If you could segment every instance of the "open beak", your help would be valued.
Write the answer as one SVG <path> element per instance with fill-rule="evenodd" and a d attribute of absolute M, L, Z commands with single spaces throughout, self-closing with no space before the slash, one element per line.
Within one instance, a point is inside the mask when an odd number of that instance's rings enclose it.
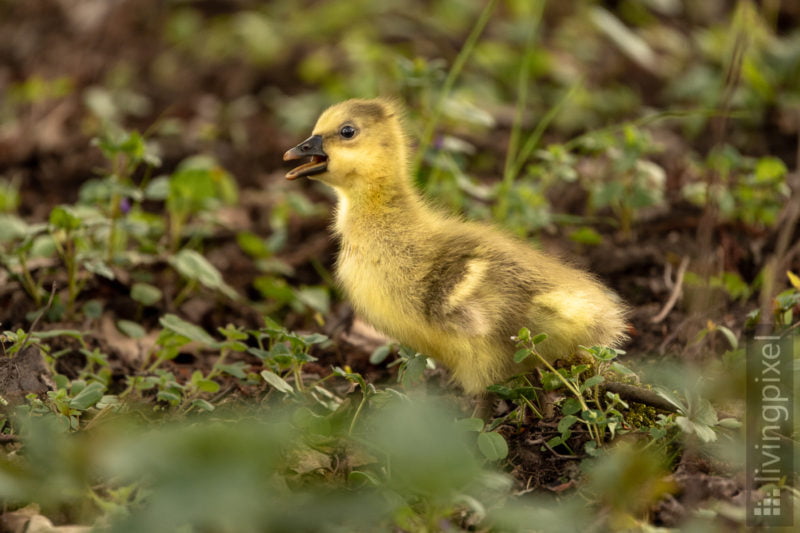
<path fill-rule="evenodd" d="M 293 180 L 305 176 L 311 176 L 325 172 L 327 168 L 328 157 L 322 147 L 322 135 L 313 135 L 301 143 L 285 152 L 283 159 L 285 161 L 295 160 L 310 156 L 310 161 L 302 164 L 289 171 L 285 177 L 289 180 Z"/>

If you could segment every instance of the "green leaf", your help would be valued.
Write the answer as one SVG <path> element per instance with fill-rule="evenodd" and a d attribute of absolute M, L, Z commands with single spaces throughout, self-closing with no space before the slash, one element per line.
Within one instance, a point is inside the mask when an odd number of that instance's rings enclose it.
<path fill-rule="evenodd" d="M 546 443 L 548 447 L 553 448 L 565 442 L 563 437 L 559 435 L 554 437 L 550 439 Z"/>
<path fill-rule="evenodd" d="M 295 297 L 295 292 L 283 279 L 272 276 L 258 276 L 253 281 L 253 285 L 261 294 L 265 299 L 277 301 L 277 303 L 284 304 L 294 301 Z"/>
<path fill-rule="evenodd" d="M 249 347 L 246 352 L 263 360 L 270 358 L 272 354 L 269 351 L 254 347 Z"/>
<path fill-rule="evenodd" d="M 610 369 L 615 372 L 622 375 L 632 375 L 635 373 L 626 366 L 618 362 L 614 362 L 610 365 Z"/>
<path fill-rule="evenodd" d="M 408 359 L 405 365 L 405 369 L 402 375 L 402 382 L 404 386 L 410 386 L 419 381 L 422 377 L 424 372 L 427 367 L 427 357 L 421 354 L 415 354 L 414 356 Z"/>
<path fill-rule="evenodd" d="M 169 191 L 167 197 L 167 208 L 170 213 L 188 215 L 215 208 L 222 204 L 234 204 L 238 194 L 235 182 L 232 177 L 211 158 L 207 156 L 192 156 L 183 161 L 169 179 Z"/>
<path fill-rule="evenodd" d="M 268 370 L 264 370 L 260 374 L 264 379 L 267 383 L 280 392 L 287 394 L 289 394 L 294 391 L 293 387 L 282 378 L 273 372 Z"/>
<path fill-rule="evenodd" d="M 198 389 L 203 392 L 214 393 L 219 391 L 220 385 L 216 382 L 212 380 L 207 379 L 197 380 L 196 384 Z"/>
<path fill-rule="evenodd" d="M 508 445 L 503 436 L 495 432 L 489 432 L 487 433 L 480 433 L 477 438 L 478 448 L 487 460 L 494 461 L 499 460 L 508 456 Z"/>
<path fill-rule="evenodd" d="M 728 328 L 726 326 L 718 325 L 717 328 L 725 337 L 731 346 L 732 349 L 737 349 L 738 345 L 738 340 L 735 334 Z"/>
<path fill-rule="evenodd" d="M 591 457 L 597 457 L 602 453 L 597 448 L 597 443 L 593 440 L 588 440 L 584 445 L 584 451 Z"/>
<path fill-rule="evenodd" d="M 694 397 L 693 396 L 688 415 L 694 421 L 707 426 L 715 426 L 718 422 L 718 417 L 712 405 L 707 399 Z"/>
<path fill-rule="evenodd" d="M 145 198 L 150 200 L 161 201 L 165 200 L 168 196 L 169 192 L 169 178 L 166 176 L 156 176 L 147 186 L 144 192 Z"/>
<path fill-rule="evenodd" d="M 557 428 L 559 432 L 563 435 L 568 432 L 568 431 L 579 419 L 575 416 L 571 414 L 564 417 L 559 421 Z"/>
<path fill-rule="evenodd" d="M 107 279 L 114 280 L 116 276 L 106 262 L 99 260 L 95 259 L 93 260 L 85 261 L 81 264 L 87 271 L 92 273 L 106 278 Z"/>
<path fill-rule="evenodd" d="M 68 382 L 69 388 L 71 394 L 77 396 L 87 385 L 86 381 L 80 379 L 76 379 L 71 382 Z"/>
<path fill-rule="evenodd" d="M 220 344 L 212 338 L 206 331 L 199 327 L 188 322 L 173 314 L 168 314 L 158 319 L 161 326 L 171 331 L 189 339 L 211 347 L 216 347 Z"/>
<path fill-rule="evenodd" d="M 215 406 L 209 402 L 203 399 L 196 399 L 191 402 L 191 405 L 199 408 L 207 412 L 211 412 L 215 410 Z"/>
<path fill-rule="evenodd" d="M 581 227 L 570 233 L 569 238 L 574 242 L 587 245 L 594 246 L 602 244 L 604 237 L 591 227 Z"/>
<path fill-rule="evenodd" d="M 235 340 L 239 341 L 247 339 L 249 335 L 245 332 L 240 330 L 233 326 L 230 325 L 224 328 L 220 327 L 216 330 L 228 340 Z M 245 351 L 246 348 L 242 349 L 236 351 Z"/>
<path fill-rule="evenodd" d="M 130 291 L 130 295 L 132 299 L 146 306 L 154 305 L 162 299 L 162 292 L 158 287 L 145 283 L 134 283 Z"/>
<path fill-rule="evenodd" d="M 530 350 L 526 348 L 521 349 L 516 351 L 513 357 L 514 363 L 520 363 L 529 357 L 531 354 Z"/>
<path fill-rule="evenodd" d="M 534 345 L 537 345 L 544 341 L 549 337 L 546 333 L 539 333 L 532 338 L 531 341 Z"/>
<path fill-rule="evenodd" d="M 93 299 L 86 302 L 82 307 L 83 314 L 88 318 L 93 319 L 99 318 L 102 314 L 103 308 L 103 304 L 99 300 Z"/>
<path fill-rule="evenodd" d="M 310 345 L 319 344 L 324 342 L 328 340 L 328 336 L 318 333 L 314 333 L 302 336 L 301 339 L 306 345 Z"/>
<path fill-rule="evenodd" d="M 356 373 L 348 372 L 340 367 L 333 367 L 332 370 L 335 375 L 342 377 L 347 380 L 353 383 L 357 383 L 363 390 L 367 390 L 367 385 L 365 380 L 360 374 Z"/>
<path fill-rule="evenodd" d="M 263 258 L 270 257 L 272 254 L 264 239 L 254 233 L 248 231 L 244 231 L 237 234 L 236 238 L 240 248 L 247 254 L 254 258 Z"/>
<path fill-rule="evenodd" d="M 586 421 L 592 423 L 598 423 L 605 419 L 604 414 L 600 411 L 596 409 L 589 409 L 581 412 L 581 418 Z"/>
<path fill-rule="evenodd" d="M 704 442 L 714 442 L 717 438 L 715 431 L 707 425 L 700 423 L 696 423 L 684 416 L 677 416 L 675 419 L 676 424 L 686 433 L 690 434 L 694 434 Z"/>
<path fill-rule="evenodd" d="M 767 156 L 759 159 L 756 165 L 755 172 L 756 183 L 771 183 L 780 180 L 782 180 L 788 171 L 786 165 L 778 157 Z"/>
<path fill-rule="evenodd" d="M 69 407 L 81 411 L 85 410 L 94 405 L 101 400 L 106 389 L 105 386 L 98 382 L 92 382 L 85 387 L 74 397 L 69 401 Z"/>
<path fill-rule="evenodd" d="M 231 340 L 221 343 L 228 349 L 235 352 L 246 352 L 248 348 L 247 344 L 237 341 L 229 341 Z"/>
<path fill-rule="evenodd" d="M 6 243 L 24 237 L 30 233 L 30 229 L 26 222 L 20 218 L 14 215 L 5 213 L 0 213 L 0 243 Z"/>
<path fill-rule="evenodd" d="M 585 389 L 591 388 L 604 382 L 605 378 L 601 375 L 596 375 L 586 379 L 582 387 L 582 390 L 587 390 Z"/>
<path fill-rule="evenodd" d="M 479 432 L 483 430 L 485 423 L 483 419 L 475 417 L 467 418 L 460 419 L 455 422 L 456 427 L 465 431 L 470 432 Z"/>
<path fill-rule="evenodd" d="M 624 351 L 602 346 L 596 346 L 588 347 L 581 345 L 578 347 L 586 351 L 599 361 L 606 362 L 613 360 L 619 355 L 625 353 Z"/>
<path fill-rule="evenodd" d="M 555 374 L 551 372 L 543 372 L 541 381 L 543 386 L 545 390 L 550 391 L 558 389 L 564 385 L 563 381 Z M 566 376 L 566 372 L 562 369 L 558 369 L 558 371 L 562 376 Z"/>
<path fill-rule="evenodd" d="M 116 322 L 117 329 L 127 336 L 134 339 L 138 339 L 142 338 L 146 335 L 146 331 L 139 323 L 128 320 L 123 319 Z"/>
<path fill-rule="evenodd" d="M 247 363 L 240 361 L 234 363 L 228 364 L 216 365 L 220 370 L 236 378 L 241 379 L 247 379 L 247 372 L 244 370 L 248 367 Z"/>
<path fill-rule="evenodd" d="M 571 397 L 564 400 L 561 410 L 564 415 L 573 415 L 579 412 L 582 408 L 581 404 L 576 398 Z"/>
<path fill-rule="evenodd" d="M 390 345 L 383 345 L 374 350 L 370 356 L 369 360 L 372 365 L 377 365 L 383 362 L 388 356 L 390 352 Z"/>
<path fill-rule="evenodd" d="M 178 405 L 181 401 L 181 396 L 178 394 L 170 391 L 166 391 L 162 390 L 157 393 L 157 399 L 162 401 L 166 401 L 172 405 Z"/>
<path fill-rule="evenodd" d="M 80 218 L 76 215 L 74 210 L 69 206 L 57 206 L 51 210 L 49 218 L 49 223 L 56 228 L 68 231 L 75 230 L 81 227 L 82 222 Z"/>
<path fill-rule="evenodd" d="M 194 387 L 199 391 L 204 392 L 215 393 L 220 389 L 220 385 L 216 382 L 210 379 L 206 379 L 203 375 L 203 373 L 198 370 L 193 372 L 191 378 L 191 382 Z"/>
<path fill-rule="evenodd" d="M 118 407 L 122 405 L 122 403 L 117 395 L 103 395 L 100 401 L 95 404 L 98 409 L 103 409 L 107 407 Z"/>
<path fill-rule="evenodd" d="M 501 385 L 491 385 L 487 387 L 487 391 L 491 393 L 495 394 L 504 399 L 514 399 L 519 397 L 519 394 L 517 393 L 517 389 L 513 389 L 509 387 Z"/>
<path fill-rule="evenodd" d="M 789 280 L 792 285 L 795 289 L 800 290 L 800 277 L 790 271 L 787 271 L 786 273 Z"/>
<path fill-rule="evenodd" d="M 738 420 L 734 418 L 725 418 L 719 420 L 718 423 L 719 426 L 728 429 L 737 429 L 742 427 L 742 423 Z"/>
<path fill-rule="evenodd" d="M 239 297 L 234 289 L 224 282 L 221 274 L 218 269 L 211 264 L 207 259 L 197 252 L 193 250 L 183 249 L 173 256 L 169 258 L 168 262 L 183 276 L 191 280 L 197 281 L 208 288 L 218 290 L 233 300 Z"/>
<path fill-rule="evenodd" d="M 328 313 L 330 309 L 330 297 L 328 289 L 324 287 L 305 287 L 296 291 L 296 296 L 298 300 L 312 309 L 324 315 Z"/>

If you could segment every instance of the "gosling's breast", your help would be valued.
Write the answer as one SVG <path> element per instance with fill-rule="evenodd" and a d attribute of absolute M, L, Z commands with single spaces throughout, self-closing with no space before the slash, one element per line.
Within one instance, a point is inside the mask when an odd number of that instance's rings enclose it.
<path fill-rule="evenodd" d="M 418 292 L 415 288 L 415 278 L 413 269 L 409 267 L 407 259 L 398 255 L 398 250 L 387 250 L 384 246 L 353 243 L 343 239 L 336 270 L 337 276 L 348 297 L 358 312 L 380 329 L 390 327 L 393 320 L 401 320 L 405 317 L 415 314 L 417 296 Z M 413 251 L 406 250 L 406 254 L 413 255 Z"/>

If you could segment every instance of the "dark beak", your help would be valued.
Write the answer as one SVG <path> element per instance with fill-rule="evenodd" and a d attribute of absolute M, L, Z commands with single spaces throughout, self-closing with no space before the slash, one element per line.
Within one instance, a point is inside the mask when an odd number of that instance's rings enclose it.
<path fill-rule="evenodd" d="M 316 175 L 325 172 L 327 169 L 328 156 L 324 151 L 322 145 L 322 135 L 313 135 L 301 143 L 285 152 L 283 159 L 285 161 L 295 160 L 310 156 L 311 160 L 293 169 L 286 174 L 286 179 L 293 180 L 300 177 Z"/>

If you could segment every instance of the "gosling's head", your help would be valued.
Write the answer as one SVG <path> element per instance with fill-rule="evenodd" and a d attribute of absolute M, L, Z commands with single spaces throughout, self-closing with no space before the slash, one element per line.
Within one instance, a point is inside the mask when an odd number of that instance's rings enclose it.
<path fill-rule="evenodd" d="M 328 108 L 319 118 L 310 137 L 284 154 L 285 161 L 310 157 L 309 161 L 304 163 L 288 172 L 285 177 L 291 180 L 304 176 L 320 180 L 344 192 L 376 187 L 405 180 L 407 165 L 407 140 L 402 126 L 400 108 L 392 100 L 379 99 L 354 99 L 345 101 Z"/>

